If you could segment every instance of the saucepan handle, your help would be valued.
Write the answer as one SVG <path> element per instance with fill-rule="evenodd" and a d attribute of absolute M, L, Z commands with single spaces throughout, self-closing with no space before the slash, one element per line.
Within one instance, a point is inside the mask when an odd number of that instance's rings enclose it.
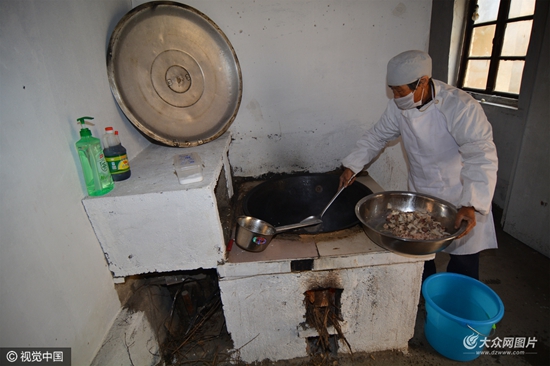
<path fill-rule="evenodd" d="M 298 223 L 281 226 L 275 227 L 276 232 L 278 233 L 304 227 L 315 225 L 322 223 L 322 219 L 313 218 Z"/>

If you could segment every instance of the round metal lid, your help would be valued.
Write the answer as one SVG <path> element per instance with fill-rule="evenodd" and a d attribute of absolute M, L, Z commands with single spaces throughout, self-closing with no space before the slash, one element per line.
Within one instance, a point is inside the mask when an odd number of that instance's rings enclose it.
<path fill-rule="evenodd" d="M 142 4 L 129 12 L 119 21 L 111 36 L 107 56 L 108 77 L 113 96 L 128 119 L 142 132 L 153 139 L 170 146 L 186 147 L 195 146 L 214 140 L 227 130 L 235 118 L 241 102 L 242 92 L 242 79 L 240 67 L 235 51 L 226 36 L 216 24 L 204 14 L 189 6 L 179 3 L 159 1 Z"/>

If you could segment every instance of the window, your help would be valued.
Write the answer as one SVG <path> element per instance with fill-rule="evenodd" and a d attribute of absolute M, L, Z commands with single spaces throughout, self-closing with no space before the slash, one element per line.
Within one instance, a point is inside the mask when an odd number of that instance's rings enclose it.
<path fill-rule="evenodd" d="M 471 92 L 510 98 L 518 100 L 524 67 L 532 29 L 536 0 L 471 0 L 468 10 L 463 52 L 458 77 L 458 87 Z"/>

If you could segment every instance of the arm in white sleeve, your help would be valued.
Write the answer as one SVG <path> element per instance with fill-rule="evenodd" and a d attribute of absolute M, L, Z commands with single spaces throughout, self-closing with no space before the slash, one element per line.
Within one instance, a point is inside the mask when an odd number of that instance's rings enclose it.
<path fill-rule="evenodd" d="M 489 213 L 496 185 L 498 162 L 496 147 L 493 141 L 492 127 L 479 103 L 468 96 L 471 99 L 460 98 L 465 104 L 459 103 L 456 108 L 452 108 L 447 119 L 449 130 L 459 146 L 459 151 L 463 160 L 463 166 L 461 172 L 461 178 L 463 185 L 463 190 L 457 207 L 465 207 L 472 206 L 479 212 L 485 215 Z"/>
<path fill-rule="evenodd" d="M 395 117 L 391 111 L 392 107 L 397 108 L 395 105 L 388 104 L 388 107 L 377 123 L 363 135 L 357 143 L 355 149 L 342 161 L 342 165 L 350 169 L 355 173 L 360 172 L 372 159 L 376 157 L 381 150 L 386 146 L 387 142 L 397 138 L 400 134 L 397 121 Z M 393 100 L 388 103 L 394 103 Z"/>

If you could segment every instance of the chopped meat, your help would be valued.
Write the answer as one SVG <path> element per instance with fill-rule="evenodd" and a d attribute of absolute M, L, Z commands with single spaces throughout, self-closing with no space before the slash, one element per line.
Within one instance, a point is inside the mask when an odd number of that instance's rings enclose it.
<path fill-rule="evenodd" d="M 416 211 L 412 212 L 405 212 L 397 210 L 391 210 L 386 217 L 386 221 L 382 228 L 389 231 L 394 236 L 408 239 L 429 240 L 440 239 L 450 235 L 445 229 L 441 223 L 435 220 L 427 213 L 420 212 Z"/>

